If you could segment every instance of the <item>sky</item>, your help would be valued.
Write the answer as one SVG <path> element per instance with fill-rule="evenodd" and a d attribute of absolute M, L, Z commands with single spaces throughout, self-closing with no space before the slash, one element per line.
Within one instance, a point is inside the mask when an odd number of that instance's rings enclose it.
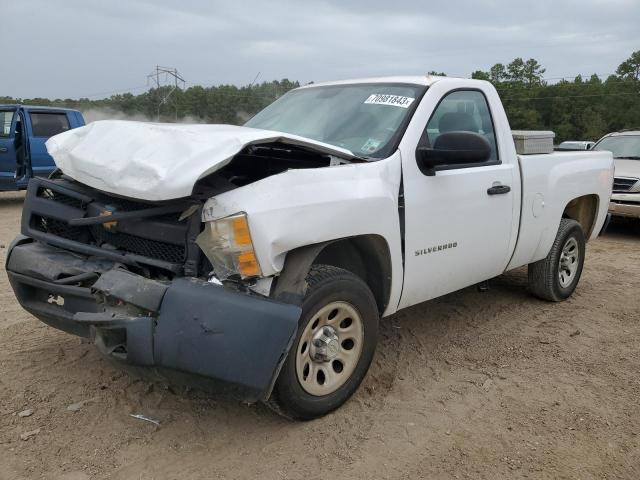
<path fill-rule="evenodd" d="M 250 84 L 258 76 L 257 82 L 286 78 L 304 83 L 358 77 L 425 73 L 433 70 L 467 78 L 473 70 L 488 70 L 494 63 L 507 63 L 516 57 L 535 58 L 546 68 L 545 77 L 551 80 L 595 73 L 607 77 L 634 51 L 640 50 L 640 0 L 446 0 L 442 1 L 398 0 L 330 0 L 326 1 L 244 0 L 125 0 L 0 0 L 3 21 L 0 30 L 3 62 L 0 71 L 0 95 L 21 98 L 103 98 L 115 93 L 141 93 L 149 88 L 147 76 L 158 64 L 177 68 L 189 85 Z"/>

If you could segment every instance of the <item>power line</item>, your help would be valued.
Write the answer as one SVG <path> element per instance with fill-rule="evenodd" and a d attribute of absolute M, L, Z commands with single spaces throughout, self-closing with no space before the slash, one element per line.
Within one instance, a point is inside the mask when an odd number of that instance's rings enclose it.
<path fill-rule="evenodd" d="M 502 98 L 503 101 L 510 100 L 531 100 L 554 99 L 579 98 L 597 97 L 618 96 L 639 95 L 640 92 L 634 92 L 632 93 L 611 93 L 601 94 L 579 95 L 551 96 L 545 97 L 532 97 L 520 96 L 506 97 Z"/>
<path fill-rule="evenodd" d="M 259 93 L 255 91 L 253 86 L 257 79 L 257 75 L 255 80 L 247 87 L 231 87 L 239 90 L 235 92 L 230 92 L 219 90 L 212 92 L 214 96 L 225 97 L 250 98 L 260 98 L 268 100 L 275 100 L 277 97 L 272 94 Z M 505 93 L 525 91 L 536 88 L 561 87 L 571 88 L 576 87 L 598 87 L 602 84 L 591 84 L 586 79 L 584 83 L 577 83 L 569 82 L 564 84 L 560 83 L 515 88 L 495 86 L 499 93 Z M 110 91 L 100 92 L 88 95 L 81 95 L 76 100 L 84 98 L 90 99 L 101 96 L 112 95 L 131 92 L 149 88 L 149 84 L 145 85 L 141 85 L 133 87 Z M 223 85 L 213 83 L 197 84 L 194 82 L 186 81 L 178 74 L 179 83 L 183 83 L 183 89 L 186 84 L 196 86 L 200 86 L 204 88 L 218 88 Z M 555 80 L 574 79 L 579 76 L 587 78 L 595 74 L 578 74 L 553 77 L 542 77 L 542 80 Z M 540 99 L 580 97 L 576 95 L 567 95 L 559 97 L 505 97 L 505 99 Z M 155 77 L 154 82 L 157 86 L 160 80 L 157 70 L 148 77 Z M 600 74 L 594 73 L 600 77 L 615 75 L 612 73 Z M 171 89 L 170 96 L 176 89 L 175 81 Z M 596 96 L 609 95 L 621 95 L 619 94 L 602 94 Z M 240 91 L 246 88 L 250 91 Z M 158 67 L 161 69 L 169 67 Z"/>
<path fill-rule="evenodd" d="M 253 80 L 249 85 L 248 87 L 251 88 L 255 83 L 258 79 L 261 73 L 259 70 L 258 72 Z"/>
<path fill-rule="evenodd" d="M 149 90 L 149 85 L 145 85 L 143 86 L 135 87 L 107 92 L 103 92 L 97 93 L 90 95 L 83 95 L 77 98 L 88 98 L 90 99 L 98 96 L 107 95 L 112 95 L 122 93 L 126 93 L 139 90 L 145 89 Z M 215 94 L 218 95 L 223 95 L 243 97 L 246 96 L 261 97 L 274 99 L 275 97 L 273 95 L 261 94 L 254 91 L 240 92 L 230 92 L 216 91 Z M 199 86 L 206 87 L 203 85 L 199 85 L 192 82 L 184 82 L 195 86 Z M 249 88 L 247 87 L 240 87 L 243 88 Z"/>
<path fill-rule="evenodd" d="M 81 95 L 77 98 L 96 98 L 94 97 L 113 95 L 123 93 L 128 93 L 150 88 L 148 82 L 147 84 L 128 88 L 124 88 L 112 91 L 99 92 L 88 95 Z M 561 80 L 574 79 L 580 75 L 584 78 L 588 78 L 592 75 L 596 75 L 600 78 L 607 77 L 611 75 L 615 75 L 615 73 L 590 73 L 588 74 L 579 74 L 554 77 L 543 77 L 540 79 L 544 81 L 555 80 Z M 196 82 L 186 81 L 183 84 L 195 87 L 199 86 L 204 88 L 219 87 L 224 84 L 213 82 L 200 83 Z M 230 92 L 225 94 L 232 96 L 262 96 L 265 98 L 275 98 L 271 95 L 258 94 L 250 92 L 244 93 L 234 93 Z M 516 91 L 517 90 L 524 90 L 531 87 L 517 88 L 502 88 L 496 87 L 499 91 L 506 90 Z M 593 85 L 586 82 L 582 84 L 571 83 L 570 86 L 589 86 Z M 465 78 L 465 75 L 447 75 L 454 78 Z M 247 88 L 252 88 L 258 78 L 256 78 Z M 152 72 L 151 76 L 157 75 Z"/>
<path fill-rule="evenodd" d="M 546 89 L 555 87 L 555 85 L 532 85 L 523 87 L 519 87 L 515 88 L 507 87 L 496 86 L 496 90 L 500 93 L 504 93 L 524 91 L 530 91 L 536 89 Z M 575 87 L 581 88 L 586 87 L 601 87 L 601 84 L 567 84 L 565 88 L 567 89 Z"/>
<path fill-rule="evenodd" d="M 581 88 L 590 87 L 597 88 L 601 88 L 605 83 L 590 83 L 586 82 L 584 83 L 580 83 L 552 84 L 540 85 L 540 84 L 514 88 L 510 87 L 503 87 L 499 85 L 494 88 L 500 93 L 504 93 L 524 91 L 530 91 L 536 89 L 544 89 L 555 88 L 562 89 Z"/>
<path fill-rule="evenodd" d="M 541 79 L 546 80 L 559 80 L 574 79 L 578 77 L 579 76 L 583 78 L 590 77 L 593 75 L 595 75 L 599 77 L 607 77 L 613 75 L 615 75 L 615 73 L 590 73 L 586 74 L 578 73 L 580 74 L 562 76 L 560 77 L 544 77 Z"/>

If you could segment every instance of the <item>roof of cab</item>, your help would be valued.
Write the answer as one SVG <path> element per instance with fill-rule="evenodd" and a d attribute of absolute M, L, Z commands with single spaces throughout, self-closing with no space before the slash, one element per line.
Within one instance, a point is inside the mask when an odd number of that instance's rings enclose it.
<path fill-rule="evenodd" d="M 68 108 L 45 106 L 26 105 L 16 104 L 0 104 L 0 110 L 15 110 L 20 108 L 26 111 L 52 111 L 59 112 L 63 111 L 68 112 L 74 112 L 78 110 Z"/>
<path fill-rule="evenodd" d="M 447 77 L 427 75 L 416 75 L 414 76 L 399 76 L 377 77 L 350 79 L 334 81 L 314 83 L 299 87 L 300 89 L 322 86 L 357 84 L 388 83 L 405 84 L 412 84 L 424 86 L 430 86 L 435 83 L 435 82 L 452 77 Z"/>

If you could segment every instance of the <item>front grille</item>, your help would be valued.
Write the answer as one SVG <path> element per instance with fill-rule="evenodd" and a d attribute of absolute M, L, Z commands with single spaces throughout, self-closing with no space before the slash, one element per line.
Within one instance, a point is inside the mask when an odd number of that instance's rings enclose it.
<path fill-rule="evenodd" d="M 629 192 L 636 184 L 639 180 L 638 178 L 622 177 L 614 177 L 613 192 L 616 193 L 622 193 Z"/>
<path fill-rule="evenodd" d="M 23 233 L 38 238 L 36 232 L 42 233 L 114 252 L 135 254 L 139 256 L 172 264 L 171 271 L 179 271 L 183 266 L 186 275 L 188 265 L 199 265 L 199 249 L 190 249 L 192 239 L 196 237 L 201 227 L 198 214 L 192 215 L 189 219 L 179 220 L 180 213 L 166 213 L 158 216 L 126 219 L 119 220 L 114 230 L 105 228 L 105 224 L 78 226 L 69 225 L 68 220 L 76 218 L 94 217 L 104 211 L 127 212 L 165 206 L 111 196 L 82 185 L 62 179 L 53 181 L 38 179 L 34 179 L 30 185 L 25 203 L 26 221 L 23 225 Z M 191 259 L 187 258 L 193 250 L 197 251 L 196 258 Z M 38 201 L 30 201 L 34 197 L 38 197 Z M 181 211 L 181 204 L 175 206 Z"/>
<path fill-rule="evenodd" d="M 145 203 L 139 202 L 133 200 L 110 196 L 105 194 L 95 192 L 96 201 L 106 205 L 114 206 L 118 211 L 125 212 L 140 210 L 142 210 L 150 207 L 150 205 Z"/>
<path fill-rule="evenodd" d="M 86 237 L 86 232 L 84 227 L 77 227 L 69 226 L 66 222 L 52 218 L 37 215 L 33 215 L 31 222 L 32 222 L 31 226 L 37 230 L 42 232 L 51 234 L 68 240 L 79 241 L 83 241 L 83 237 Z"/>
<path fill-rule="evenodd" d="M 42 216 L 34 215 L 32 219 L 32 227 L 41 232 L 46 233 L 69 240 L 100 246 L 108 245 L 123 252 L 135 254 L 172 263 L 181 263 L 185 261 L 185 247 L 183 246 L 140 237 L 121 232 L 113 233 L 108 231 L 101 225 L 95 225 L 88 227 L 69 226 L 66 222 Z"/>
<path fill-rule="evenodd" d="M 76 198 L 71 197 L 62 193 L 51 189 L 46 187 L 40 187 L 37 192 L 38 197 L 54 201 L 74 208 L 83 209 L 85 204 L 80 200 Z"/>
<path fill-rule="evenodd" d="M 185 247 L 155 240 L 147 239 L 122 232 L 114 233 L 108 231 L 101 225 L 88 227 L 92 235 L 99 244 L 108 244 L 126 252 L 158 259 L 172 263 L 181 263 L 185 261 Z"/>

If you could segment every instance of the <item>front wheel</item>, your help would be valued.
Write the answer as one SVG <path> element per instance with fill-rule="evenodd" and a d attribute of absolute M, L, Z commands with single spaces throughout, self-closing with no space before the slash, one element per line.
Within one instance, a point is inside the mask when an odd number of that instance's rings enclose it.
<path fill-rule="evenodd" d="M 585 253 L 585 237 L 581 225 L 574 220 L 562 218 L 555 240 L 547 257 L 528 266 L 528 275 L 529 287 L 533 294 L 544 300 L 553 301 L 562 301 L 569 297 L 577 287 L 583 268 Z"/>
<path fill-rule="evenodd" d="M 308 287 L 302 307 L 302 312 L 296 337 L 280 372 L 271 398 L 268 403 L 277 412 L 296 419 L 306 420 L 322 416 L 342 405 L 357 389 L 364 377 L 372 360 L 377 342 L 378 322 L 378 311 L 375 299 L 369 288 L 359 277 L 343 269 L 326 265 L 314 265 L 307 278 Z"/>

